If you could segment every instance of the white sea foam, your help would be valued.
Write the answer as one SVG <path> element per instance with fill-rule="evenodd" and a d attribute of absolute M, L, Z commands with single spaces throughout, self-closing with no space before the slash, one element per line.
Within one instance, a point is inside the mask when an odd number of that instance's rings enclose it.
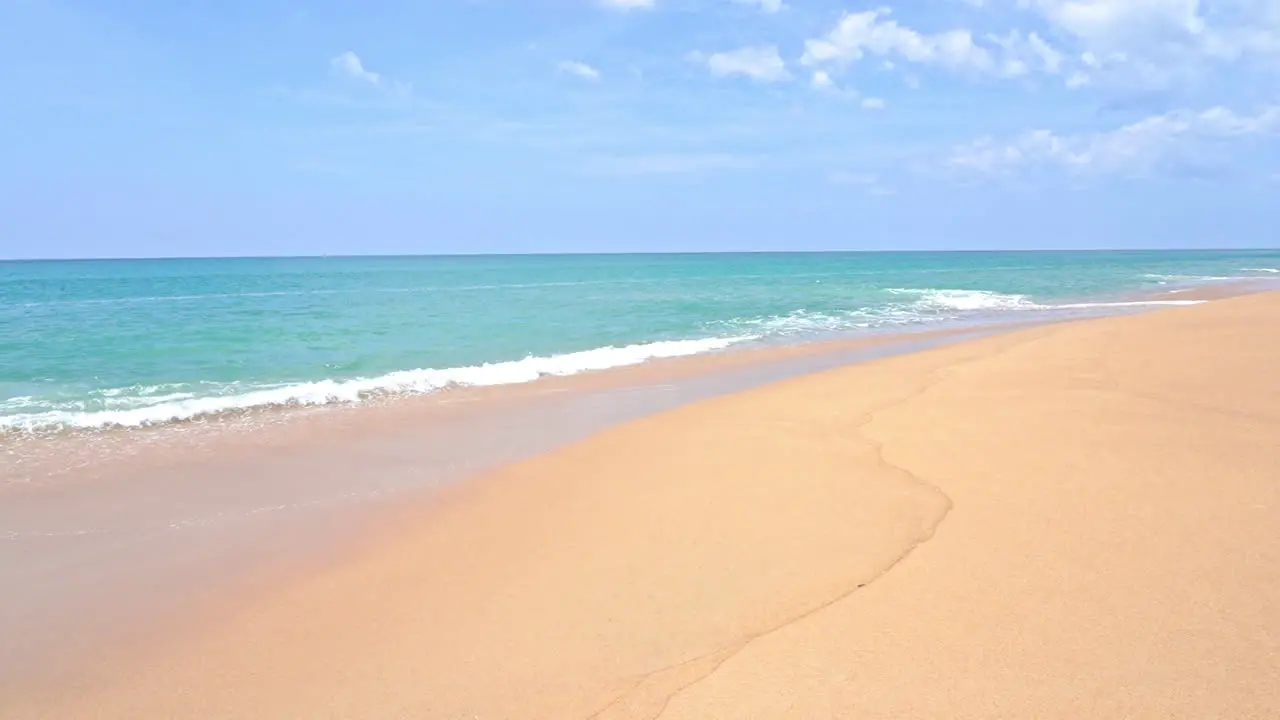
<path fill-rule="evenodd" d="M 899 301 L 840 312 L 799 310 L 780 315 L 732 320 L 722 325 L 736 330 L 771 336 L 809 335 L 857 330 L 906 326 L 1004 315 L 1011 312 L 1037 311 L 1046 312 L 1153 306 L 1183 306 L 1199 304 L 1199 300 L 1147 300 L 1050 304 L 1035 302 L 1025 295 L 989 291 L 928 288 L 894 288 L 886 291 L 903 299 Z"/>
<path fill-rule="evenodd" d="M 1014 310 L 1031 310 L 1049 308 L 1031 301 L 1024 295 L 1006 294 L 989 291 L 927 288 L 895 288 L 886 291 L 900 299 L 880 304 L 840 311 L 813 311 L 802 309 L 783 314 L 752 318 L 740 318 L 712 326 L 768 336 L 793 336 L 911 325 L 972 317 L 976 315 Z"/>
<path fill-rule="evenodd" d="M 1194 283 L 1202 283 L 1219 282 L 1248 279 L 1248 277 L 1234 276 L 1208 276 L 1194 275 L 1160 274 L 1152 273 L 1142 276 L 1147 279 L 1154 280 L 1159 284 L 1179 283 L 1183 284 Z"/>
<path fill-rule="evenodd" d="M 889 292 L 900 295 L 913 295 L 919 297 L 913 304 L 917 309 L 931 310 L 979 311 L 984 310 L 1028 309 L 1043 307 L 1031 301 L 1024 295 L 977 290 L 893 288 Z"/>
<path fill-rule="evenodd" d="M 64 409 L 0 416 L 0 429 L 35 431 L 65 429 L 88 429 L 106 427 L 143 427 L 234 411 L 275 406 L 308 406 L 357 402 L 372 396 L 395 393 L 419 394 L 456 386 L 488 386 L 524 383 L 546 376 L 566 376 L 584 372 L 637 364 L 653 359 L 685 356 L 714 351 L 755 338 L 751 336 L 666 341 L 617 347 L 604 347 L 586 351 L 465 367 L 400 371 L 376 377 L 265 386 L 238 392 L 197 397 L 182 393 L 130 398 L 130 403 L 150 402 L 141 406 L 116 409 L 86 410 Z"/>
<path fill-rule="evenodd" d="M 1280 274 L 1280 268 L 1258 267 L 1254 268 L 1241 268 L 1239 272 L 1248 274 L 1224 276 L 1165 274 L 1145 274 L 1143 278 L 1154 281 L 1160 285 L 1176 284 L 1191 285 L 1220 282 L 1243 281 L 1258 281 L 1272 275 Z"/>
<path fill-rule="evenodd" d="M 869 327 L 873 324 L 868 311 L 852 311 L 845 313 L 827 313 L 803 310 L 797 310 L 789 313 L 771 316 L 752 318 L 739 318 L 722 324 L 738 331 L 747 331 L 770 337 L 785 337 L 799 335 L 812 335 L 842 330 Z"/>

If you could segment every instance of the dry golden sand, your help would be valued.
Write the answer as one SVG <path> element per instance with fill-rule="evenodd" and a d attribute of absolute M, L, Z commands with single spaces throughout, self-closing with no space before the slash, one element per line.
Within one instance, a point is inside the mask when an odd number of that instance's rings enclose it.
<path fill-rule="evenodd" d="M 568 449 L 506 468 L 405 519 L 347 560 L 252 603 L 197 638 L 50 698 L 9 698 L 12 716 L 143 718 L 666 718 L 1280 718 L 1280 295 L 1272 292 L 1134 316 L 1036 328 L 814 375 L 702 403 L 612 429 Z"/>

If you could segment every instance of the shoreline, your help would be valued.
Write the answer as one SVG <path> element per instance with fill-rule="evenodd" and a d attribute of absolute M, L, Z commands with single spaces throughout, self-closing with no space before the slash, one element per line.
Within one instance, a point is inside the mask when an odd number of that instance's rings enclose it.
<path fill-rule="evenodd" d="M 325 566 L 398 512 L 397 504 L 429 505 L 460 492 L 475 478 L 500 467 L 549 453 L 609 428 L 703 400 L 807 374 L 953 342 L 973 334 L 955 330 L 766 348 L 680 358 L 514 386 L 460 389 L 446 404 L 431 396 L 409 397 L 385 404 L 327 408 L 264 429 L 190 426 L 190 434 L 159 427 L 153 435 L 161 442 L 136 444 L 136 436 L 119 433 L 136 453 L 110 455 L 111 434 L 91 436 L 80 451 L 98 463 L 55 482 L 0 484 L 0 582 L 18 590 L 5 597 L 0 629 L 0 677 L 18 685 L 62 684 L 112 657 L 121 646 L 141 649 L 161 643 L 191 616 L 220 616 L 240 598 L 263 593 L 281 582 Z"/>
<path fill-rule="evenodd" d="M 134 717 L 144 709 L 167 716 L 280 717 L 711 717 L 1270 716 L 1280 708 L 1272 664 L 1280 646 L 1279 546 L 1274 535 L 1280 392 L 1270 369 L 1280 345 L 1254 328 L 1280 318 L 1280 295 L 1270 292 L 1159 312 L 1033 327 L 797 377 L 650 415 L 456 486 L 431 508 L 412 503 L 333 564 L 297 576 L 215 621 L 192 621 L 182 641 L 102 672 L 75 692 L 22 700 L 51 717 Z"/>
<path fill-rule="evenodd" d="M 1064 321 L 1141 311 L 1165 305 L 1173 306 L 1226 295 L 1260 291 L 1274 286 L 1274 276 L 1241 276 L 1177 282 L 1164 286 L 1066 298 L 1046 305 L 1029 302 L 1021 307 L 953 309 L 954 316 L 851 328 L 728 337 L 723 335 L 662 340 L 649 339 L 521 359 L 494 360 L 481 365 L 443 368 L 404 368 L 374 376 L 334 377 L 308 381 L 297 380 L 253 388 L 245 395 L 192 397 L 191 403 L 230 401 L 227 406 L 209 410 L 174 409 L 175 417 L 153 421 L 102 421 L 94 425 L 24 428 L 7 424 L 0 428 L 0 449 L 115 433 L 149 433 L 200 426 L 235 429 L 237 425 L 275 424 L 316 411 L 393 403 L 411 399 L 485 388 L 513 388 L 550 379 L 621 371 L 633 367 L 681 361 L 693 358 L 872 340 L 883 337 L 914 336 Z M 421 389 L 394 388 L 397 383 L 410 381 L 396 377 L 439 374 L 484 372 L 531 362 L 545 365 L 580 356 L 629 350 L 640 352 L 644 357 L 598 368 L 589 367 L 564 373 L 541 369 L 532 378 L 497 382 L 448 384 Z M 672 356 L 658 346 L 707 344 L 706 349 L 671 350 Z M 261 401 L 241 406 L 231 401 L 261 393 Z M 144 413 L 148 408 L 120 411 L 93 411 L 99 415 Z M 953 292 L 985 294 L 1025 300 L 1025 296 L 966 290 Z M 0 463 L 0 482 L 14 474 L 13 468 Z M 315 386 L 316 397 L 302 390 Z M 941 294 L 954 291 L 930 289 Z"/>
<path fill-rule="evenodd" d="M 754 366 L 767 366 L 801 358 L 831 355 L 898 344 L 929 343 L 972 334 L 998 332 L 1039 324 L 1031 320 L 974 327 L 939 328 L 870 334 L 834 339 L 804 339 L 799 342 L 737 346 L 691 355 L 647 360 L 643 362 L 561 376 L 547 375 L 531 381 L 487 386 L 456 386 L 423 393 L 389 394 L 360 401 L 312 405 L 262 406 L 239 411 L 139 427 L 110 427 L 41 433 L 16 432 L 3 438 L 8 449 L 49 448 L 46 455 L 57 461 L 21 469 L 16 466 L 0 464 L 0 494 L 7 483 L 11 489 L 42 486 L 48 479 L 76 473 L 92 464 L 128 462 L 135 452 L 116 453 L 108 448 L 136 445 L 149 453 L 190 451 L 202 445 L 262 443 L 265 447 L 312 443 L 317 435 L 327 438 L 360 430 L 360 426 L 384 426 L 419 415 L 486 407 L 500 413 L 503 405 L 525 403 L 548 394 L 625 390 L 666 384 Z M 67 455 L 87 455 L 86 463 L 66 462 Z M 11 462 L 20 453 L 10 452 L 0 463 Z"/>
<path fill-rule="evenodd" d="M 27 580 L 40 570 L 24 555 L 34 542 L 64 546 L 50 560 L 96 565 L 70 585 L 50 588 L 55 594 L 105 581 L 119 586 L 162 579 L 160 597 L 140 598 L 136 589 L 117 587 L 94 599 L 102 605 L 65 628 L 61 625 L 82 601 L 34 594 L 30 608 L 11 614 L 8 634 L 42 612 L 50 634 L 37 631 L 10 647 L 2 666 L 22 669 L 28 681 L 51 667 L 55 676 L 77 675 L 84 663 L 127 646 L 155 646 L 193 614 L 221 615 L 230 598 L 261 593 L 287 579 L 308 575 L 348 550 L 390 513 L 392 500 L 407 498 L 410 506 L 470 492 L 452 483 L 577 442 L 602 430 L 678 407 L 824 371 L 965 341 L 967 336 L 1003 336 L 1020 329 L 1014 325 L 966 332 L 958 330 L 753 350 L 685 358 L 563 378 L 522 386 L 522 397 L 509 397 L 510 387 L 475 389 L 476 401 L 427 409 L 428 403 L 399 402 L 385 407 L 353 408 L 343 423 L 329 422 L 330 433 L 317 439 L 307 422 L 292 425 L 292 437 L 270 437 L 236 457 L 216 442 L 201 455 L 172 458 L 129 480 L 131 491 L 122 498 L 106 498 L 120 486 L 73 483 L 67 486 L 10 488 L 10 497 L 53 497 L 54 519 L 62 522 L 115 513 L 123 528 L 144 517 L 124 505 L 147 497 L 145 512 L 165 519 L 128 538 L 117 532 L 77 534 L 84 526 L 62 536 L 18 532 L 0 540 L 6 569 L 27 565 Z M 488 462 L 448 467 L 449 479 L 424 483 L 421 463 L 423 438 L 404 433 L 354 452 L 353 448 L 389 429 L 435 417 L 435 426 L 460 422 L 459 432 L 436 439 L 437 447 L 456 451 L 460 439 L 499 418 L 523 417 L 531 427 L 546 423 L 549 399 L 561 404 L 559 422 L 577 416 L 579 425 L 557 441 L 527 444 L 495 454 L 485 447 L 472 447 L 472 453 L 493 455 Z M 301 509 L 307 517 L 291 519 L 288 504 L 262 504 L 260 486 L 242 498 L 224 482 L 228 469 L 255 467 L 258 481 L 272 475 L 303 474 L 308 483 L 284 482 L 266 495 L 287 501 L 317 489 L 343 490 Z M 188 524 L 175 528 L 171 510 L 153 498 L 172 491 L 171 480 L 182 468 L 198 470 L 190 477 L 183 476 L 182 506 L 208 509 L 224 502 L 240 508 L 240 516 L 225 513 L 178 520 Z M 371 458 L 376 469 L 410 465 L 407 485 L 371 489 L 364 502 L 350 496 L 351 480 L 369 471 Z M 87 635 L 41 662 L 30 663 L 33 647 L 82 626 Z M 333 452 L 348 456 L 346 465 L 328 466 L 332 458 L 311 459 L 304 465 L 279 464 L 279 460 L 312 451 L 328 442 L 347 442 Z M 151 616 L 148 627 L 94 638 L 91 626 L 127 617 Z M 136 567 L 114 566 L 110 556 L 132 548 L 150 559 Z M 147 544 L 170 541 L 176 528 L 197 539 L 162 550 L 145 550 Z M 31 509 L 21 503 L 6 508 L 9 521 Z M 238 565 L 265 547 L 271 550 L 247 568 Z M 125 457 L 123 469 L 136 472 L 138 466 Z M 20 571 L 12 586 L 26 592 Z M 88 555 L 71 545 L 94 545 Z M 195 556 L 200 561 L 178 573 Z M 353 438 L 352 428 L 360 428 L 364 434 Z M 636 396 L 623 401 L 617 393 Z"/>
<path fill-rule="evenodd" d="M 145 425 L 63 429 L 54 431 L 0 430 L 0 494 L 7 485 L 35 484 L 137 454 L 153 444 L 174 450 L 207 443 L 217 434 L 252 436 L 262 432 L 292 435 L 325 431 L 327 415 L 331 426 L 357 423 L 337 415 L 375 414 L 396 406 L 406 410 L 431 405 L 525 399 L 543 392 L 564 392 L 649 381 L 653 378 L 685 378 L 699 373 L 802 355 L 822 354 L 883 343 L 978 333 L 1006 332 L 1021 327 L 1127 314 L 1269 290 L 1277 285 L 1273 277 L 1258 277 L 1182 284 L 1171 288 L 1082 298 L 1074 302 L 1010 312 L 1005 315 L 942 320 L 937 322 L 800 336 L 763 338 L 732 344 L 724 348 L 671 357 L 657 357 L 630 364 L 560 375 L 544 375 L 533 380 L 484 386 L 453 386 L 422 392 L 376 394 L 358 401 L 261 405 Z"/>

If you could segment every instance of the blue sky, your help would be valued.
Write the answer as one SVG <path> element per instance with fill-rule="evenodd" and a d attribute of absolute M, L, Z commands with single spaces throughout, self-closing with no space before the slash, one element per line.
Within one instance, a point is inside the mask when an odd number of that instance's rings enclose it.
<path fill-rule="evenodd" d="M 1275 246 L 1280 243 L 1280 1 L 1261 0 L 919 0 L 888 5 L 830 0 L 422 0 L 399 2 L 248 0 L 0 0 L 0 258 L 284 254 L 962 248 Z"/>

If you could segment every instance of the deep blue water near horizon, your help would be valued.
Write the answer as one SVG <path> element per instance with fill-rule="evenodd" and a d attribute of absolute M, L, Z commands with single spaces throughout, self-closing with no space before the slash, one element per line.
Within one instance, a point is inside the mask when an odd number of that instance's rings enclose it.
<path fill-rule="evenodd" d="M 32 261 L 0 262 L 0 429 L 23 431 L 152 424 L 249 407 L 355 401 L 376 394 L 429 392 L 450 386 L 503 384 L 714 350 L 743 342 L 791 342 L 829 335 L 1099 310 L 1142 293 L 1234 278 L 1280 278 L 1280 250 L 1213 251 L 904 252 L 366 257 Z"/>

